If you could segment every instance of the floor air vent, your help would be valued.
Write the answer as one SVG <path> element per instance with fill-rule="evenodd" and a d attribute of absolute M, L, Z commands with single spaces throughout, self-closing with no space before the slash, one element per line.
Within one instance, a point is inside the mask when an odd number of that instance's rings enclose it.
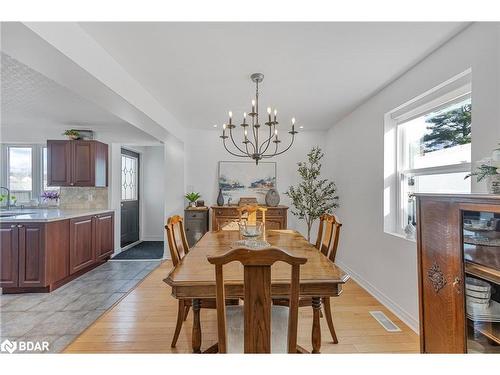
<path fill-rule="evenodd" d="M 402 330 L 394 323 L 381 311 L 370 311 L 370 314 L 383 326 L 386 331 L 391 332 L 398 332 Z"/>

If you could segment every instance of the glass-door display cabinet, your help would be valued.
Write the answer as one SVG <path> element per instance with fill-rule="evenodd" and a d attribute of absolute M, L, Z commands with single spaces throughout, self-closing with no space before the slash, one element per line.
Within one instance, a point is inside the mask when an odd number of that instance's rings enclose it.
<path fill-rule="evenodd" d="M 416 194 L 417 202 L 417 237 L 419 288 L 419 313 L 421 352 L 426 353 L 500 353 L 500 195 L 457 194 Z"/>
<path fill-rule="evenodd" d="M 484 211 L 462 211 L 463 247 L 465 274 L 465 295 L 467 322 L 467 353 L 500 353 L 500 213 Z"/>

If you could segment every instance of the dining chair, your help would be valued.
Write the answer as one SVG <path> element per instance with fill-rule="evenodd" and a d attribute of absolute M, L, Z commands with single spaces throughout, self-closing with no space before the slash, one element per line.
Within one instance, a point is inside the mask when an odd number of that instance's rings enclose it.
<path fill-rule="evenodd" d="M 243 219 L 245 214 L 247 215 L 246 219 L 248 223 L 255 223 L 257 220 L 257 213 L 261 211 L 262 219 L 261 221 L 265 224 L 265 214 L 267 210 L 267 208 L 256 205 L 245 205 L 238 207 L 239 219 L 240 222 Z"/>
<path fill-rule="evenodd" d="M 246 248 L 235 248 L 222 255 L 207 257 L 208 261 L 215 266 L 218 342 L 218 353 L 296 353 L 304 350 L 298 350 L 297 341 L 298 308 L 299 296 L 300 265 L 307 263 L 307 258 L 293 256 L 284 250 L 273 247 L 257 250 L 253 250 Z M 223 270 L 225 264 L 237 261 L 243 265 L 244 281 L 244 306 L 226 306 Z M 277 260 L 291 265 L 291 278 L 289 302 L 289 306 L 272 306 L 271 291 L 271 267 Z"/>
<path fill-rule="evenodd" d="M 318 230 L 318 234 L 315 246 L 319 251 L 329 258 L 330 262 L 335 262 L 339 242 L 340 230 L 342 225 L 335 215 L 323 214 L 321 216 Z M 324 316 L 326 320 L 332 337 L 333 343 L 337 344 L 338 342 L 333 322 L 331 307 L 330 297 L 321 297 L 324 312 Z M 299 307 L 312 307 L 313 303 L 313 299 L 308 297 L 299 299 Z M 288 306 L 288 300 L 283 298 L 279 299 L 274 299 L 272 304 L 284 306 Z"/>

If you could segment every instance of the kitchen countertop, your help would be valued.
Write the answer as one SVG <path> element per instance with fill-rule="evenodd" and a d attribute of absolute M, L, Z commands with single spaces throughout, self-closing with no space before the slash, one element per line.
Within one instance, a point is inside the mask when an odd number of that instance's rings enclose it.
<path fill-rule="evenodd" d="M 15 208 L 8 210 L 0 210 L 0 222 L 47 222 L 70 219 L 72 218 L 86 216 L 95 215 L 108 212 L 114 212 L 114 209 L 69 209 L 47 208 L 27 208 L 19 209 Z M 10 216 L 3 216 L 8 215 Z"/>

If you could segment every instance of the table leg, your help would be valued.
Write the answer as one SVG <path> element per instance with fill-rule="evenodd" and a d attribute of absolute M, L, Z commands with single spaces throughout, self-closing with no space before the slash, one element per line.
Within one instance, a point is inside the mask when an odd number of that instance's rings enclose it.
<path fill-rule="evenodd" d="M 312 353 L 320 353 L 321 343 L 321 331 L 320 324 L 321 302 L 321 297 L 313 297 L 312 300 L 313 315 L 312 338 L 312 349 L 313 347 Z"/>
<path fill-rule="evenodd" d="M 192 345 L 193 353 L 201 353 L 201 328 L 200 317 L 201 301 L 198 299 L 192 299 L 193 316 L 192 339 Z"/>

